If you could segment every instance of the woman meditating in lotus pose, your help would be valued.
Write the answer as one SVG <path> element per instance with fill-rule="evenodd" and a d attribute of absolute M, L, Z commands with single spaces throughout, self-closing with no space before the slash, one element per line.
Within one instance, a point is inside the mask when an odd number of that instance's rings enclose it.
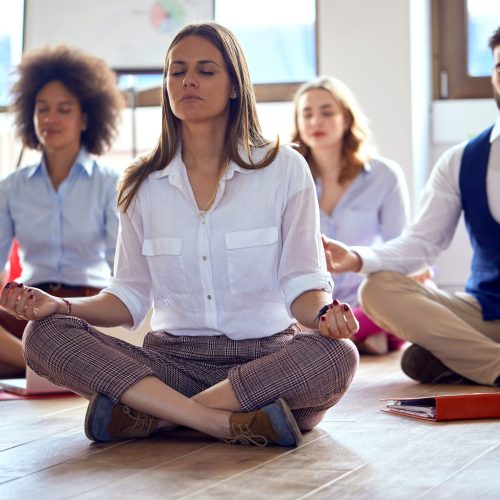
<path fill-rule="evenodd" d="M 113 283 L 95 297 L 67 300 L 12 282 L 1 293 L 0 304 L 18 316 L 31 320 L 25 335 L 26 359 L 35 372 L 90 398 L 84 430 L 91 440 L 106 441 L 144 436 L 182 424 L 227 442 L 297 446 L 303 431 L 313 428 L 346 392 L 354 376 L 359 356 L 350 338 L 359 327 L 348 303 L 330 305 L 332 289 L 320 235 L 318 207 L 313 180 L 304 159 L 290 148 L 271 143 L 263 137 L 258 122 L 253 91 L 245 59 L 238 42 L 230 31 L 214 22 L 186 26 L 174 38 L 166 55 L 162 101 L 162 133 L 155 150 L 129 167 L 118 193 L 121 221 Z M 152 331 L 147 334 L 141 348 L 103 334 L 91 325 L 138 327 L 153 306 Z M 297 321 L 312 331 L 300 332 Z"/>

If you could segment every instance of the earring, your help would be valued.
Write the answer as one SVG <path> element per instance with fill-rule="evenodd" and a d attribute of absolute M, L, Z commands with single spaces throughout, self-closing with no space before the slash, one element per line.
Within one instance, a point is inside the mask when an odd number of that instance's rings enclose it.
<path fill-rule="evenodd" d="M 233 90 L 232 94 L 231 92 L 230 98 L 231 100 L 235 100 L 238 96 L 238 92 L 235 90 Z"/>

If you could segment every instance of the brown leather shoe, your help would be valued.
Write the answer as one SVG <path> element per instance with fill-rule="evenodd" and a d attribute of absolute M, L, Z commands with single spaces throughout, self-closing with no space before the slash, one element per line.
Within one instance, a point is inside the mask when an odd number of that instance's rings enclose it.
<path fill-rule="evenodd" d="M 245 413 L 235 413 L 230 416 L 230 423 L 231 435 L 223 440 L 229 444 L 250 444 L 258 446 L 266 446 L 269 444 L 276 444 L 282 446 L 298 446 L 302 440 L 302 436 L 297 424 L 288 406 L 284 400 L 280 398 L 273 403 L 253 412 Z"/>
<path fill-rule="evenodd" d="M 132 409 L 124 405 L 119 404 L 115 404 L 105 396 L 101 394 L 95 394 L 91 399 L 88 406 L 85 421 L 85 434 L 91 441 L 104 442 L 137 438 L 144 438 L 149 436 L 154 433 L 158 425 L 159 419 Z"/>
<path fill-rule="evenodd" d="M 421 383 L 434 384 L 450 384 L 454 385 L 465 384 L 474 384 L 476 383 L 453 371 L 445 365 L 435 356 L 429 351 L 419 345 L 413 344 L 404 351 L 401 360 L 401 367 L 403 372 L 411 378 Z"/>

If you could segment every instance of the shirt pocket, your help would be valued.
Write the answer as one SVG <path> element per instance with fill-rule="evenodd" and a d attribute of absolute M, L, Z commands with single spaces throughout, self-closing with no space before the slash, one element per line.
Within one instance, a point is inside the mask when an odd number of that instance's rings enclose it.
<path fill-rule="evenodd" d="M 235 294 L 244 293 L 250 293 L 273 289 L 276 287 L 278 262 L 278 228 L 274 226 L 259 229 L 226 233 L 225 238 L 228 268 L 229 284 L 231 292 Z"/>
<path fill-rule="evenodd" d="M 187 283 L 183 256 L 182 253 L 182 242 L 181 238 L 163 237 L 157 238 L 145 239 L 142 246 L 142 254 L 147 258 L 151 272 L 151 276 L 156 288 L 163 291 L 171 291 L 179 293 L 187 293 Z"/>

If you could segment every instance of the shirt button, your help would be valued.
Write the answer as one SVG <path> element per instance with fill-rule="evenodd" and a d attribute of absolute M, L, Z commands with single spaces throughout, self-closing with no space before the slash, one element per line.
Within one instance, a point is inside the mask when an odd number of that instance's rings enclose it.
<path fill-rule="evenodd" d="M 207 259 L 206 255 L 205 257 L 204 255 L 202 258 L 203 261 L 206 261 Z"/>
<path fill-rule="evenodd" d="M 207 295 L 207 299 L 210 300 L 212 299 L 212 297 L 209 293 L 209 295 Z"/>

